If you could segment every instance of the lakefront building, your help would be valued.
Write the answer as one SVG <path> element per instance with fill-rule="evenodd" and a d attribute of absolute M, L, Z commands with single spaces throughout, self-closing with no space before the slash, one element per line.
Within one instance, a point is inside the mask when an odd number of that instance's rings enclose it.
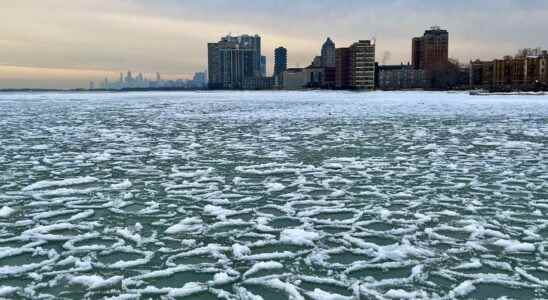
<path fill-rule="evenodd" d="M 382 90 L 394 90 L 417 89 L 428 87 L 428 79 L 424 70 L 416 69 L 411 64 L 401 64 L 399 65 L 384 65 L 378 67 L 378 88 Z"/>
<path fill-rule="evenodd" d="M 261 67 L 261 39 L 258 35 L 250 36 L 252 35 L 230 36 L 223 37 L 218 43 L 208 43 L 208 62 L 209 88 L 214 89 L 240 89 L 244 88 L 244 80 L 263 77 Z"/>
<path fill-rule="evenodd" d="M 470 88 L 480 88 L 504 91 L 519 89 L 529 90 L 532 89 L 548 89 L 548 51 L 542 51 L 541 53 L 533 55 L 514 56 L 506 56 L 501 59 L 496 59 L 492 61 L 482 61 L 478 60 L 470 62 Z"/>
<path fill-rule="evenodd" d="M 324 67 L 334 68 L 336 65 L 336 50 L 335 43 L 329 38 L 328 37 L 326 41 L 323 45 L 321 51 L 321 66 Z"/>
<path fill-rule="evenodd" d="M 412 63 L 415 69 L 421 69 L 429 71 L 444 69 L 447 65 L 449 61 L 449 34 L 447 30 L 444 30 L 439 27 L 433 27 L 430 29 L 425 31 L 424 36 L 413 38 L 412 43 Z"/>
<path fill-rule="evenodd" d="M 275 56 L 274 61 L 274 86 L 277 88 L 282 88 L 283 86 L 283 74 L 287 69 L 287 49 L 283 47 L 279 47 L 275 49 L 274 56 Z"/>
<path fill-rule="evenodd" d="M 368 40 L 361 40 L 346 48 L 336 48 L 336 55 L 335 87 L 339 89 L 367 89 L 371 90 L 375 88 L 375 44 Z"/>

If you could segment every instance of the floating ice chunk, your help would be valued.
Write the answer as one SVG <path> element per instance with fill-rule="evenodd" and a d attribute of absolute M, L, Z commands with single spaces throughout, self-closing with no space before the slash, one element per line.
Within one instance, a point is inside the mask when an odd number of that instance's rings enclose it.
<path fill-rule="evenodd" d="M 467 280 L 469 281 L 465 281 L 460 284 L 450 292 L 450 294 L 451 298 L 458 297 L 462 297 L 467 295 L 476 289 L 474 285 L 473 281 Z"/>
<path fill-rule="evenodd" d="M 74 221 L 84 219 L 89 217 L 93 215 L 95 210 L 91 209 L 76 214 L 72 216 L 69 220 L 70 221 Z"/>
<path fill-rule="evenodd" d="M 320 239 L 320 235 L 316 232 L 306 231 L 305 230 L 296 228 L 297 229 L 286 229 L 281 232 L 280 237 L 280 241 L 286 243 L 297 245 L 308 246 L 314 246 L 314 241 Z"/>
<path fill-rule="evenodd" d="M 238 244 L 234 244 L 233 246 L 232 244 L 232 250 L 235 258 L 240 259 L 251 253 L 251 251 L 249 247 L 242 245 Z"/>
<path fill-rule="evenodd" d="M 117 262 L 108 265 L 107 267 L 113 269 L 126 269 L 128 268 L 146 264 L 150 262 L 154 255 L 154 253 L 150 251 L 146 251 L 141 253 L 142 255 L 143 253 L 145 257 L 138 259 L 127 261 L 121 260 Z M 139 253 L 141 252 L 132 251 L 128 251 L 128 253 Z"/>
<path fill-rule="evenodd" d="M 104 152 L 98 155 L 94 158 L 93 159 L 94 161 L 101 162 L 110 160 L 112 156 L 111 154 L 107 152 Z"/>
<path fill-rule="evenodd" d="M 132 185 L 132 183 L 127 179 L 125 179 L 125 180 L 119 183 L 115 184 L 111 184 L 111 188 L 117 190 L 122 190 L 130 188 Z"/>
<path fill-rule="evenodd" d="M 44 181 L 40 181 L 30 185 L 24 188 L 23 191 L 31 191 L 36 190 L 53 187 L 61 187 L 75 185 L 87 184 L 97 182 L 98 178 L 86 176 L 88 177 L 80 177 L 61 180 L 54 181 L 48 180 Z"/>
<path fill-rule="evenodd" d="M 238 298 L 238 299 L 245 300 L 264 300 L 264 298 L 258 295 L 256 295 L 248 291 L 243 287 L 237 287 L 236 290 L 236 294 Z"/>
<path fill-rule="evenodd" d="M 7 206 L 3 206 L 0 210 L 0 218 L 8 218 L 10 216 L 14 213 L 15 213 L 15 210 Z"/>
<path fill-rule="evenodd" d="M 305 294 L 310 297 L 313 300 L 350 300 L 355 299 L 352 297 L 339 295 L 330 293 L 317 288 L 312 291 Z"/>
<path fill-rule="evenodd" d="M 400 289 L 392 289 L 390 290 L 383 295 L 386 297 L 392 299 L 425 299 L 427 298 L 427 294 L 423 291 L 416 291 L 410 292 Z"/>
<path fill-rule="evenodd" d="M 106 279 L 98 275 L 87 275 L 75 276 L 69 275 L 67 279 L 72 284 L 77 284 L 87 286 L 89 290 L 93 290 L 98 289 L 109 287 L 119 284 L 122 280 L 124 276 L 114 276 Z"/>
<path fill-rule="evenodd" d="M 265 185 L 267 189 L 268 194 L 269 193 L 281 191 L 285 189 L 285 187 L 283 184 L 279 183 L 266 183 Z"/>
<path fill-rule="evenodd" d="M 187 178 L 187 179 L 206 175 L 213 172 L 214 170 L 213 168 L 209 168 L 204 170 L 197 170 L 193 172 L 184 172 L 180 171 L 175 167 L 173 167 L 172 170 L 173 173 L 169 175 L 169 177 L 174 178 Z"/>
<path fill-rule="evenodd" d="M 455 267 L 454 269 L 459 270 L 478 269 L 482 267 L 483 266 L 479 259 L 474 258 L 470 261 L 472 262 L 463 263 Z"/>
<path fill-rule="evenodd" d="M 220 221 L 226 220 L 227 216 L 228 216 L 240 213 L 238 212 L 223 208 L 224 207 L 210 205 L 206 205 L 204 208 L 204 213 L 216 216 Z"/>
<path fill-rule="evenodd" d="M 243 274 L 244 279 L 245 278 L 260 271 L 264 270 L 279 269 L 283 268 L 283 266 L 281 263 L 273 261 L 269 261 L 265 262 L 259 262 L 255 264 L 247 271 Z"/>
<path fill-rule="evenodd" d="M 321 135 L 326 133 L 327 132 L 323 129 L 319 127 L 315 127 L 315 128 L 310 129 L 306 131 L 303 131 L 304 136 L 305 135 L 316 136 Z"/>
<path fill-rule="evenodd" d="M 304 300 L 306 299 L 302 296 L 294 285 L 286 282 L 284 282 L 279 279 L 273 279 L 267 280 L 258 278 L 256 279 L 247 279 L 244 283 L 250 284 L 261 285 L 280 290 L 286 292 L 289 300 Z"/>
<path fill-rule="evenodd" d="M 204 229 L 204 225 L 202 219 L 199 217 L 190 217 L 192 218 L 187 218 L 181 221 L 177 224 L 173 225 L 166 229 L 165 233 L 170 234 L 186 233 L 195 234 L 200 234 Z"/>
<path fill-rule="evenodd" d="M 0 297 L 5 297 L 13 295 L 13 294 L 19 290 L 19 288 L 18 287 L 6 286 L 0 286 Z"/>
<path fill-rule="evenodd" d="M 207 291 L 208 287 L 200 283 L 194 282 L 190 282 L 185 284 L 182 288 L 175 288 L 169 289 L 168 295 L 167 293 L 168 298 L 174 298 L 187 297 L 194 294 L 199 293 L 206 291 Z"/>
<path fill-rule="evenodd" d="M 362 248 L 367 249 L 372 249 L 375 253 L 376 258 L 372 262 L 376 262 L 385 260 L 400 261 L 407 259 L 409 257 L 433 257 L 435 253 L 427 249 L 420 248 L 412 245 L 407 239 L 404 239 L 401 244 L 396 244 L 381 246 L 358 239 L 347 234 L 344 235 L 344 239 Z"/>
<path fill-rule="evenodd" d="M 500 239 L 493 243 L 493 244 L 500 247 L 504 248 L 506 252 L 534 252 L 536 248 L 534 244 L 530 243 L 522 243 L 518 241 L 512 240 L 508 240 Z"/>
<path fill-rule="evenodd" d="M 287 251 L 283 251 L 283 252 L 261 253 L 260 254 L 248 255 L 244 257 L 245 260 L 254 261 L 265 260 L 282 259 L 286 259 L 296 257 L 303 254 L 301 253 L 303 252 L 292 253 L 294 252 Z"/>
<path fill-rule="evenodd" d="M 239 276 L 231 276 L 226 272 L 222 272 L 220 273 L 216 273 L 213 278 L 213 282 L 212 280 L 213 285 L 225 285 L 233 282 L 238 279 Z"/>
<path fill-rule="evenodd" d="M 517 267 L 516 270 L 516 272 L 528 280 L 535 283 L 543 286 L 548 287 L 548 280 L 542 280 L 525 271 L 524 269 Z"/>

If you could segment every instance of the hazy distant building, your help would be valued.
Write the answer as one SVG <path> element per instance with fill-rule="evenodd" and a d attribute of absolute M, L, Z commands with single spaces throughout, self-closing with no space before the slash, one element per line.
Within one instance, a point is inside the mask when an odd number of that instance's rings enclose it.
<path fill-rule="evenodd" d="M 244 80 L 250 78 L 254 78 L 261 77 L 261 39 L 258 35 L 252 36 L 249 35 L 235 36 L 230 36 L 223 37 L 218 43 L 208 43 L 208 59 L 209 87 L 215 89 L 242 89 Z"/>
<path fill-rule="evenodd" d="M 449 34 L 447 30 L 443 30 L 438 27 L 433 27 L 429 31 L 427 29 L 422 37 L 413 38 L 412 43 L 412 64 L 417 69 L 423 69 L 428 71 L 439 70 L 446 68 L 449 62 L 449 56 L 448 52 L 449 48 Z"/>
<path fill-rule="evenodd" d="M 340 48 L 336 49 L 336 87 L 340 89 L 375 89 L 375 44 L 368 40 L 361 40 L 347 48 Z"/>
<path fill-rule="evenodd" d="M 326 41 L 323 45 L 321 51 L 321 66 L 324 67 L 335 67 L 336 63 L 336 50 L 335 43 L 329 38 L 328 37 Z"/>

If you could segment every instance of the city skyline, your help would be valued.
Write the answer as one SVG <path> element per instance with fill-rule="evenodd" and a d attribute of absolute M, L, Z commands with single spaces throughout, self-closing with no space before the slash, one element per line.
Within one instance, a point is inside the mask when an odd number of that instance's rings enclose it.
<path fill-rule="evenodd" d="M 69 2 L 57 0 L 33 1 L 23 0 L 18 2 L 0 4 L 0 16 L 9 26 L 3 26 L 0 32 L 0 88 L 67 88 L 86 87 L 89 81 L 101 82 L 105 76 L 115 80 L 120 71 L 141 70 L 145 76 L 152 77 L 158 71 L 167 79 L 191 79 L 194 73 L 207 67 L 206 43 L 226 34 L 259 34 L 264 42 L 262 52 L 268 59 L 267 73 L 272 74 L 274 66 L 274 49 L 279 46 L 288 48 L 288 67 L 307 66 L 313 57 L 320 54 L 322 45 L 328 36 L 338 45 L 347 45 L 356 40 L 377 38 L 377 61 L 394 64 L 411 62 L 411 39 L 434 24 L 451 31 L 450 56 L 466 63 L 474 59 L 492 59 L 511 54 L 524 47 L 548 48 L 543 32 L 548 25 L 548 2 L 535 0 L 517 1 L 464 1 L 449 4 L 430 1 L 387 1 L 364 4 L 360 1 L 349 0 L 339 7 L 327 1 L 272 1 L 268 3 L 250 3 L 243 1 L 207 1 L 199 4 L 186 1 L 165 0 L 157 1 L 91 1 L 78 0 Z M 55 12 L 49 12 L 51 7 L 55 7 Z"/>

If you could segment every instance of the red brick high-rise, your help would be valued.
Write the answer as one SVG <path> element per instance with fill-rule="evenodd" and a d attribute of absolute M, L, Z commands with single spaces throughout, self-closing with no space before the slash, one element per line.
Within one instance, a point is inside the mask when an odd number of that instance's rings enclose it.
<path fill-rule="evenodd" d="M 426 30 L 423 36 L 414 38 L 412 42 L 412 63 L 415 69 L 422 69 L 430 71 L 435 70 L 443 69 L 449 64 L 449 34 L 447 30 L 443 30 L 438 27 L 433 27 L 429 30 Z"/>

